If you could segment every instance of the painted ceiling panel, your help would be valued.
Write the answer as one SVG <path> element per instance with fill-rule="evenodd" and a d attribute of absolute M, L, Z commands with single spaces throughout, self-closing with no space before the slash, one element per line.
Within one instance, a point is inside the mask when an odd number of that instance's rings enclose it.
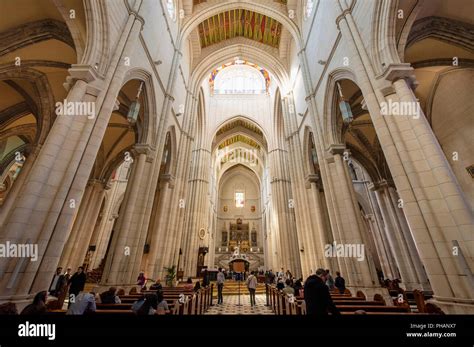
<path fill-rule="evenodd" d="M 243 37 L 263 43 L 275 48 L 279 47 L 282 29 L 282 24 L 270 17 L 255 12 L 242 9 L 236 9 L 220 13 L 205 20 L 199 24 L 198 29 L 200 39 L 201 49 L 222 41 L 236 37 Z"/>

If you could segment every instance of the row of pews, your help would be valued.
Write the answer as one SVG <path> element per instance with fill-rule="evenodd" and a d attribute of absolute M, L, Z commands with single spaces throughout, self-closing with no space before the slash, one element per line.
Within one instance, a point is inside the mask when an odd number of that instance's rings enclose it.
<path fill-rule="evenodd" d="M 383 315 L 418 314 L 412 313 L 408 303 L 400 304 L 393 306 L 387 306 L 383 297 L 377 293 L 372 300 L 368 300 L 363 293 L 359 291 L 355 297 L 346 289 L 345 294 L 335 293 L 331 293 L 332 300 L 336 306 L 343 315 L 359 314 L 378 315 Z M 302 297 L 291 297 L 280 291 L 274 286 L 266 285 L 267 305 L 278 315 L 306 315 L 306 310 L 305 303 Z"/>
<path fill-rule="evenodd" d="M 187 289 L 183 287 L 163 287 L 163 294 L 172 315 L 196 315 L 203 314 L 212 306 L 213 284 L 205 288 L 201 288 L 197 293 L 191 289 Z M 128 294 L 118 294 L 121 300 L 121 304 L 112 304 L 96 303 L 96 310 L 95 314 L 104 315 L 114 314 L 127 315 L 136 315 L 132 310 L 132 305 L 137 301 L 148 294 L 156 294 L 155 290 L 147 290 L 139 293 L 132 291 Z M 64 314 L 67 310 L 52 310 L 51 313 Z"/>

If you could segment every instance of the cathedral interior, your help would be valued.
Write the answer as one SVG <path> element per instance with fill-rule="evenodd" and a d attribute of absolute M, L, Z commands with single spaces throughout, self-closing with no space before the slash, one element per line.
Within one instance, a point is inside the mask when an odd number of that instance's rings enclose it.
<path fill-rule="evenodd" d="M 48 290 L 57 267 L 74 272 L 81 266 L 87 275 L 86 287 L 101 291 L 113 286 L 127 292 L 136 286 L 139 273 L 152 280 L 169 278 L 171 267 L 178 273 L 172 288 L 191 278 L 193 283 L 221 268 L 232 272 L 231 260 L 242 256 L 247 270 L 268 278 L 268 272 L 291 271 L 292 277 L 305 279 L 320 268 L 342 273 L 350 293 L 394 305 L 386 280 L 396 281 L 402 293 L 422 293 L 427 304 L 446 314 L 474 314 L 474 97 L 474 1 L 465 0 L 0 0 L 0 304 L 15 303 L 20 309 L 30 303 L 36 293 Z"/>

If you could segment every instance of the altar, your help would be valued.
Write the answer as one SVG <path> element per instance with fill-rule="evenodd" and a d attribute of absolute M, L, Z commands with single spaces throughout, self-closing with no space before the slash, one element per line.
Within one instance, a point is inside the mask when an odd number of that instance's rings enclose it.
<path fill-rule="evenodd" d="M 229 260 L 229 270 L 233 272 L 242 273 L 249 271 L 250 263 L 246 254 L 241 254 L 240 251 L 240 241 L 237 246 L 234 247 L 234 251 L 232 255 Z"/>

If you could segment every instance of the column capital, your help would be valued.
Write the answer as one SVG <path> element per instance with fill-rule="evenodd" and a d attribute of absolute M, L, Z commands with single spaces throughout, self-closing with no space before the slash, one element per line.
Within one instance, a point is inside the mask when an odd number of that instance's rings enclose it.
<path fill-rule="evenodd" d="M 415 76 L 413 67 L 408 63 L 403 63 L 397 64 L 391 63 L 393 64 L 389 64 L 381 75 L 382 78 L 393 83 L 394 82 L 400 79 L 404 79 L 413 87 L 417 87 L 418 83 Z"/>
<path fill-rule="evenodd" d="M 82 80 L 86 82 L 86 83 L 90 83 L 94 81 L 99 78 L 97 71 L 95 68 L 89 65 L 81 64 L 72 64 L 71 66 L 68 70 L 70 76 L 74 81 L 77 80 Z"/>
<path fill-rule="evenodd" d="M 168 183 L 169 187 L 170 188 L 174 188 L 174 185 L 176 177 L 173 175 L 168 173 L 166 174 L 162 174 L 160 178 L 164 183 Z"/>
<path fill-rule="evenodd" d="M 94 179 L 89 179 L 87 183 L 87 185 L 91 186 L 96 185 L 103 185 L 103 181 L 99 179 L 93 178 Z"/>
<path fill-rule="evenodd" d="M 367 185 L 368 189 L 372 191 L 376 191 L 380 190 L 384 188 L 388 188 L 388 182 L 385 180 L 383 179 L 377 182 L 372 182 Z"/>
<path fill-rule="evenodd" d="M 111 180 L 106 180 L 108 181 L 104 182 L 104 188 L 105 190 L 109 190 L 113 187 L 112 186 Z"/>
<path fill-rule="evenodd" d="M 330 144 L 326 151 L 333 155 L 338 154 L 342 154 L 347 151 L 345 144 Z"/>
<path fill-rule="evenodd" d="M 306 181 L 310 183 L 317 183 L 320 179 L 320 175 L 318 174 L 308 174 L 306 177 Z"/>
<path fill-rule="evenodd" d="M 139 143 L 134 145 L 133 150 L 138 154 L 144 154 L 148 156 L 153 152 L 153 148 L 148 144 L 143 144 Z"/>

